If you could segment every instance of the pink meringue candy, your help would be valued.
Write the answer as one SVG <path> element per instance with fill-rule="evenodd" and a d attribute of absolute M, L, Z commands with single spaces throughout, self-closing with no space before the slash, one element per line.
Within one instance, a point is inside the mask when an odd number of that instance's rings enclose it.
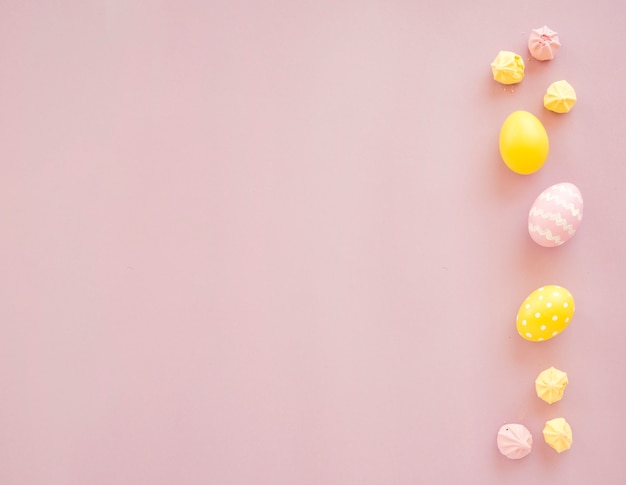
<path fill-rule="evenodd" d="M 520 424 L 505 424 L 500 429 L 497 436 L 497 445 L 500 452 L 509 459 L 520 459 L 528 455 L 531 451 L 533 441 L 532 436 L 526 427 Z"/>
<path fill-rule="evenodd" d="M 532 57 L 540 61 L 551 60 L 553 59 L 561 45 L 559 41 L 559 37 L 557 32 L 553 31 L 546 26 L 532 30 L 529 37 L 528 44 L 528 48 Z"/>

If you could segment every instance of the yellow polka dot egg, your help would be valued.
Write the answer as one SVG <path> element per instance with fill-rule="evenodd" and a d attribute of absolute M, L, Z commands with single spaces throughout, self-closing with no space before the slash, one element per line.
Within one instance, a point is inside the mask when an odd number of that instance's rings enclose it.
<path fill-rule="evenodd" d="M 551 339 L 563 331 L 570 323 L 573 317 L 575 309 L 573 295 L 563 287 L 555 285 L 549 285 L 537 289 L 528 296 L 521 305 L 516 318 L 516 324 L 519 334 L 526 340 L 537 342 Z"/>

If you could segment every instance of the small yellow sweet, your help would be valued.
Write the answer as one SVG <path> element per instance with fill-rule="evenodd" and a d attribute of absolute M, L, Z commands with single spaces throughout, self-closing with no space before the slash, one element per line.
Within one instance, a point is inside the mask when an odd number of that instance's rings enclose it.
<path fill-rule="evenodd" d="M 507 85 L 519 83 L 523 80 L 525 66 L 522 57 L 512 52 L 506 51 L 500 51 L 494 60 L 491 65 L 493 76 L 496 81 Z"/>
<path fill-rule="evenodd" d="M 540 373 L 535 382 L 535 386 L 538 397 L 550 404 L 561 400 L 563 396 L 565 388 L 568 383 L 568 378 L 566 373 L 553 367 L 550 367 Z"/>
<path fill-rule="evenodd" d="M 546 422 L 543 432 L 545 442 L 559 453 L 569 449 L 572 445 L 573 439 L 572 431 L 570 426 L 564 418 L 556 418 Z"/>
<path fill-rule="evenodd" d="M 558 113 L 567 113 L 573 108 L 577 100 L 576 94 L 572 86 L 567 81 L 563 80 L 554 83 L 549 86 L 545 95 L 544 96 L 544 107 L 549 110 Z"/>

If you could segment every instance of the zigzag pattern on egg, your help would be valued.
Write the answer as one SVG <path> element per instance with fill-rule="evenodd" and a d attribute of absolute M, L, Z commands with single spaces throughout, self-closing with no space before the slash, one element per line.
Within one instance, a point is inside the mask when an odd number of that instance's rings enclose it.
<path fill-rule="evenodd" d="M 546 247 L 553 247 L 561 245 L 573 237 L 582 219 L 583 213 L 583 201 L 580 191 L 575 185 L 568 183 L 563 183 L 551 186 L 539 195 L 530 209 L 528 217 L 528 228 L 531 238 L 540 245 Z"/>
<path fill-rule="evenodd" d="M 582 219 L 582 211 L 575 206 L 572 202 L 569 203 L 558 195 L 554 195 L 545 192 L 540 195 L 540 199 L 548 202 L 552 202 L 554 201 L 556 205 L 560 206 L 569 211 L 572 215 L 580 220 Z"/>
<path fill-rule="evenodd" d="M 560 192 L 564 192 L 568 193 L 571 197 L 576 198 L 579 202 L 583 202 L 582 196 L 580 192 L 577 187 L 570 183 L 560 183 L 552 186 L 551 189 L 554 190 L 559 190 Z"/>
<path fill-rule="evenodd" d="M 536 234 L 541 237 L 551 242 L 553 242 L 557 245 L 561 245 L 564 241 L 557 235 L 553 235 L 549 229 L 543 230 L 540 226 L 529 224 L 529 231 L 531 235 Z"/>
<path fill-rule="evenodd" d="M 575 232 L 575 230 L 572 223 L 569 223 L 568 220 L 562 217 L 560 212 L 548 212 L 540 208 L 532 207 L 529 216 L 538 216 L 547 221 L 553 222 L 567 232 L 571 237 Z M 530 225 L 529 228 L 530 231 Z"/>

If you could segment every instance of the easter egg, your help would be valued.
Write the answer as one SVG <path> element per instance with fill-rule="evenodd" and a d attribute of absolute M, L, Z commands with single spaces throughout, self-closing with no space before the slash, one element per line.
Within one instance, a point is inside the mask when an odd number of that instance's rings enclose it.
<path fill-rule="evenodd" d="M 499 143 L 500 153 L 504 162 L 513 172 L 524 175 L 533 173 L 539 170 L 547 159 L 549 148 L 549 143 L 546 131 L 539 119 L 527 111 L 515 111 L 506 118 L 500 130 Z"/>
<path fill-rule="evenodd" d="M 564 288 L 556 285 L 550 285 L 539 288 L 530 294 L 521 305 L 516 318 L 516 325 L 520 336 L 529 341 L 544 341 L 554 337 L 563 331 L 570 323 L 573 317 L 575 309 L 574 300 L 570 292 Z"/>
<path fill-rule="evenodd" d="M 545 247 L 553 247 L 562 245 L 573 237 L 580 224 L 583 214 L 583 201 L 580 191 L 573 183 L 561 183 L 552 186 L 542 192 L 533 203 L 528 216 L 528 228 L 531 238 L 538 244 Z"/>

